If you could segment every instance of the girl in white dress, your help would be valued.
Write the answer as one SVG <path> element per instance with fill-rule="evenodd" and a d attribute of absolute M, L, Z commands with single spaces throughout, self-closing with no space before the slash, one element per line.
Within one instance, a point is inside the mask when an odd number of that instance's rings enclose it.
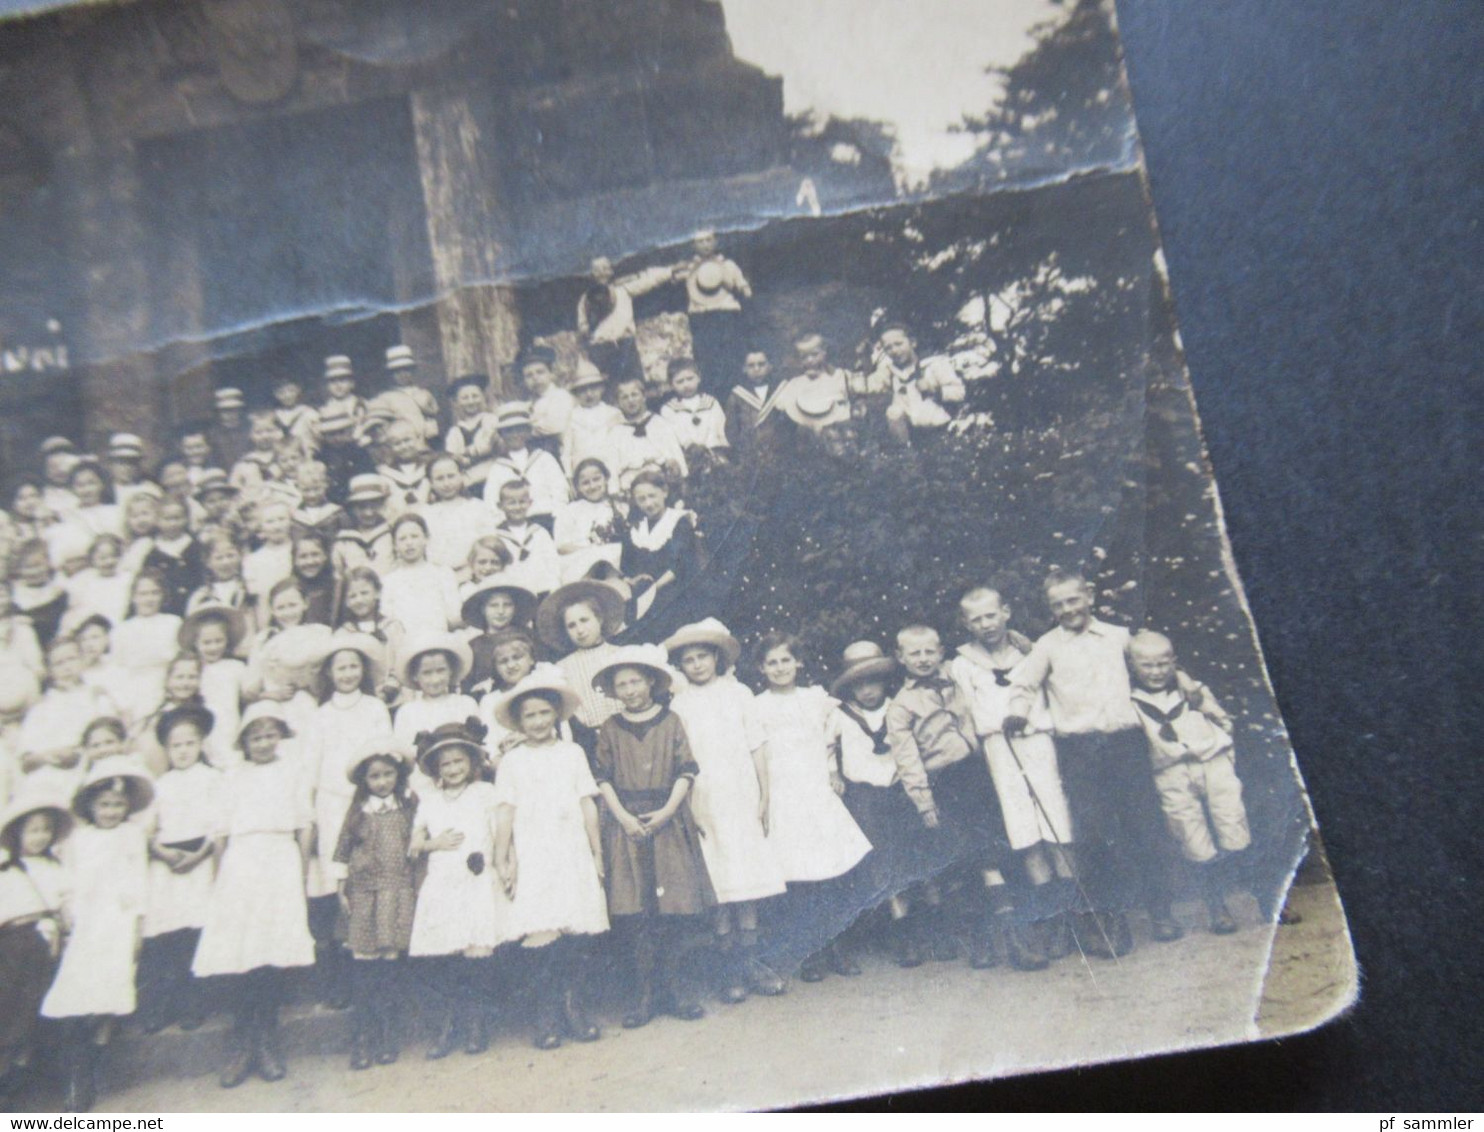
<path fill-rule="evenodd" d="M 87 566 L 67 580 L 68 606 L 63 628 L 72 628 L 83 618 L 94 613 L 107 617 L 113 625 L 117 625 L 127 616 L 132 577 L 121 568 L 122 543 L 118 536 L 104 533 L 93 540 L 87 554 Z"/>
<path fill-rule="evenodd" d="M 294 750 L 294 733 L 280 705 L 265 699 L 244 711 L 238 738 L 245 760 L 227 775 L 222 812 L 214 848 L 220 864 L 206 912 L 205 923 L 191 969 L 197 977 L 232 976 L 229 993 L 235 1021 L 219 1083 L 226 1089 L 240 1085 L 255 1068 L 264 1081 L 279 1081 L 287 1072 L 278 1042 L 277 1019 L 286 970 L 313 965 L 314 943 L 308 928 L 305 878 L 312 845 L 312 814 L 309 785 L 301 771 L 303 760 Z"/>
<path fill-rule="evenodd" d="M 166 668 L 178 651 L 178 640 L 181 618 L 162 610 L 166 595 L 163 578 L 153 571 L 139 574 L 132 583 L 130 616 L 115 626 L 111 635 L 111 651 L 114 663 L 121 667 L 127 676 L 125 704 L 148 704 L 157 702 L 163 691 Z"/>
<path fill-rule="evenodd" d="M 247 665 L 235 655 L 245 633 L 245 618 L 241 611 L 225 605 L 202 605 L 186 618 L 177 637 L 181 651 L 195 655 L 201 663 L 200 696 L 215 722 L 205 745 L 207 759 L 214 768 L 226 771 L 241 761 L 241 753 L 235 742 L 242 706 L 243 687 L 247 672 Z"/>
<path fill-rule="evenodd" d="M 75 822 L 66 808 L 43 797 L 33 796 L 13 801 L 0 816 L 0 847 L 5 854 L 0 866 L 0 1098 L 9 1097 L 29 1073 L 40 1008 L 56 972 L 63 938 L 62 909 L 66 887 L 65 872 L 56 854 L 57 846 L 68 836 Z"/>
<path fill-rule="evenodd" d="M 408 512 L 398 518 L 391 528 L 398 563 L 383 576 L 382 608 L 386 615 L 401 622 L 409 636 L 448 631 L 460 625 L 461 607 L 457 578 L 451 568 L 428 561 L 429 526 L 420 514 Z"/>
<path fill-rule="evenodd" d="M 578 1041 L 596 1041 L 600 1032 L 584 1015 L 578 991 L 585 963 L 583 938 L 608 931 L 596 786 L 583 749 L 559 736 L 558 727 L 576 711 L 577 698 L 555 666 L 543 666 L 501 696 L 492 711 L 497 721 L 509 731 L 519 731 L 522 737 L 503 757 L 495 780 L 496 828 L 495 863 L 500 883 L 511 901 L 507 931 L 531 954 L 538 1004 L 535 1046 L 546 1051 L 561 1045 L 563 1031 Z"/>
<path fill-rule="evenodd" d="M 485 962 L 508 936 L 503 927 L 509 904 L 498 884 L 493 864 L 496 804 L 494 787 L 480 777 L 485 729 L 475 718 L 441 725 L 418 736 L 417 761 L 424 777 L 434 785 L 418 792 L 420 800 L 412 833 L 410 853 L 426 858 L 426 874 L 418 893 L 408 954 L 423 958 L 443 1013 L 436 1040 L 427 1053 L 428 1059 L 443 1059 L 462 1041 L 467 1054 L 479 1054 L 489 1047 L 489 1027 L 481 999 L 487 977 Z"/>
<path fill-rule="evenodd" d="M 316 963 L 321 1000 L 340 1010 L 349 1005 L 351 992 L 348 958 L 337 932 L 339 882 L 345 878 L 345 867 L 333 861 L 341 830 L 356 788 L 347 775 L 363 748 L 373 743 L 392 743 L 391 713 L 375 692 L 383 677 L 385 651 L 376 639 L 363 634 L 338 634 L 331 639 L 330 652 L 319 669 L 320 701 L 305 752 L 314 777 L 315 851 L 308 878 L 310 926 L 316 942 Z"/>
<path fill-rule="evenodd" d="M 770 790 L 768 840 L 788 882 L 795 911 L 804 923 L 814 927 L 843 917 L 833 930 L 843 930 L 858 909 L 850 905 L 851 871 L 872 848 L 841 799 L 843 783 L 833 766 L 828 740 L 830 715 L 838 703 L 820 686 L 800 687 L 797 682 L 801 669 L 797 639 L 785 634 L 768 633 L 759 644 L 759 658 L 768 687 L 755 701 L 767 739 Z M 826 966 L 840 975 L 858 975 L 859 967 L 838 941 L 832 941 L 805 960 L 799 976 L 810 983 L 824 978 Z"/>
<path fill-rule="evenodd" d="M 758 960 L 758 901 L 786 892 L 785 877 L 767 836 L 770 799 L 767 742 L 752 693 L 731 675 L 741 651 L 740 644 L 715 617 L 683 627 L 663 644 L 688 681 L 670 705 L 684 724 L 699 770 L 690 795 L 690 808 L 701 834 L 701 849 L 718 903 L 715 919 L 722 1001 L 732 1003 L 743 1001 L 749 989 L 765 994 L 782 993 L 782 980 Z"/>
<path fill-rule="evenodd" d="M 145 770 L 125 757 L 102 761 L 91 769 L 73 799 L 73 813 L 82 820 L 69 845 L 66 860 L 66 911 L 71 927 L 58 972 L 41 1008 L 42 1017 L 67 1020 L 65 1104 L 70 1111 L 87 1111 L 96 1097 L 97 1060 L 111 1037 L 118 1018 L 134 1013 L 136 963 L 147 896 L 147 854 L 145 829 L 129 819 L 150 805 L 154 792 Z"/>
<path fill-rule="evenodd" d="M 204 742 L 213 729 L 213 718 L 205 708 L 187 705 L 166 713 L 156 725 L 156 737 L 164 751 L 169 768 L 155 782 L 154 828 L 149 843 L 149 879 L 140 980 L 143 1002 L 143 1029 L 151 1034 L 176 1021 L 184 1031 L 196 1029 L 205 1018 L 201 989 L 191 975 L 191 963 L 198 944 L 215 875 L 214 837 L 220 827 L 223 775 L 202 760 Z"/>
<path fill-rule="evenodd" d="M 610 495 L 611 476 L 608 467 L 599 459 L 590 456 L 576 465 L 572 477 L 576 498 L 559 510 L 556 516 L 554 536 L 561 559 L 561 582 L 566 583 L 585 577 L 596 563 L 605 562 L 616 568 L 621 556 L 621 534 L 625 520 L 625 514 Z"/>
<path fill-rule="evenodd" d="M 24 715 L 17 738 L 22 776 L 16 791 L 44 791 L 60 797 L 70 797 L 80 783 L 84 771 L 79 764 L 84 731 L 96 718 L 117 716 L 117 708 L 112 699 L 100 689 L 83 682 L 83 658 L 79 646 L 69 638 L 59 637 L 47 647 L 47 686 L 41 697 Z"/>
<path fill-rule="evenodd" d="M 471 661 L 469 645 L 459 637 L 445 632 L 408 640 L 402 667 L 402 682 L 417 694 L 398 708 L 394 716 L 393 733 L 399 744 L 410 749 L 416 746 L 417 736 L 446 724 L 460 722 L 478 715 L 478 705 L 474 699 L 457 691 L 459 684 Z M 414 788 L 422 797 L 433 785 L 433 780 L 419 770 L 414 773 Z"/>
<path fill-rule="evenodd" d="M 444 453 L 432 459 L 428 465 L 431 500 L 417 509 L 426 521 L 428 532 L 427 561 L 457 571 L 466 568 L 470 551 L 476 539 L 494 534 L 498 523 L 498 514 L 486 504 L 465 494 L 465 478 L 456 456 Z"/>

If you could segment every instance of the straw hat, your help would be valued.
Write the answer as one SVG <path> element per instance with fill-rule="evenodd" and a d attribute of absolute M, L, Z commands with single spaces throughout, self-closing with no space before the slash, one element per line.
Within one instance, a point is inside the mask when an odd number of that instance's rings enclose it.
<path fill-rule="evenodd" d="M 368 740 L 359 746 L 347 771 L 347 779 L 353 784 L 359 786 L 361 782 L 360 772 L 367 762 L 375 758 L 388 758 L 404 766 L 412 766 L 414 753 L 388 734 L 383 736 Z"/>
<path fill-rule="evenodd" d="M 322 664 L 327 662 L 336 654 L 345 650 L 355 651 L 360 656 L 370 676 L 373 687 L 381 687 L 385 681 L 389 665 L 387 646 L 375 637 L 363 632 L 342 629 L 332 633 Z"/>
<path fill-rule="evenodd" d="M 54 799 L 36 789 L 12 799 L 0 812 L 0 841 L 9 842 L 14 828 L 27 817 L 38 812 L 45 813 L 51 818 L 54 831 L 53 844 L 62 840 L 70 833 L 75 824 L 73 815 L 65 803 Z"/>
<path fill-rule="evenodd" d="M 220 602 L 211 602 L 197 607 L 185 617 L 177 634 L 177 643 L 183 652 L 194 653 L 201 628 L 208 622 L 215 621 L 225 625 L 228 639 L 225 655 L 231 656 L 236 653 L 246 633 L 246 620 L 241 610 Z"/>
<path fill-rule="evenodd" d="M 232 387 L 224 387 L 216 390 L 214 394 L 215 405 L 219 409 L 242 409 L 246 403 L 242 390 Z"/>
<path fill-rule="evenodd" d="M 253 724 L 263 720 L 272 720 L 278 723 L 282 729 L 284 738 L 293 738 L 294 731 L 288 720 L 282 705 L 272 700 L 259 700 L 248 707 L 243 713 L 240 720 L 235 741 L 237 747 L 241 748 L 247 731 Z"/>
<path fill-rule="evenodd" d="M 400 344 L 387 348 L 385 355 L 386 370 L 392 371 L 415 368 L 417 364 L 410 347 L 404 344 Z"/>
<path fill-rule="evenodd" d="M 596 605 L 602 623 L 604 638 L 611 638 L 622 629 L 626 602 L 624 595 L 614 586 L 606 582 L 590 579 L 580 579 L 558 588 L 542 601 L 536 615 L 536 627 L 538 635 L 545 644 L 560 653 L 565 653 L 572 648 L 563 623 L 565 611 L 571 605 L 578 602 L 591 601 Z"/>
<path fill-rule="evenodd" d="M 45 439 L 41 444 L 39 450 L 43 456 L 49 456 L 61 452 L 76 454 L 78 450 L 76 444 L 68 438 L 60 436 L 52 436 Z"/>
<path fill-rule="evenodd" d="M 221 491 L 234 495 L 239 494 L 239 489 L 231 483 L 228 473 L 221 469 L 210 468 L 203 471 L 194 490 L 194 498 L 201 500 L 210 492 Z"/>
<path fill-rule="evenodd" d="M 383 502 L 390 496 L 390 486 L 382 476 L 374 473 L 354 475 L 349 482 L 346 503 L 351 504 L 366 502 Z"/>
<path fill-rule="evenodd" d="M 333 631 L 325 624 L 305 624 L 281 630 L 260 646 L 265 652 L 265 658 L 296 673 L 317 669 L 332 648 Z"/>
<path fill-rule="evenodd" d="M 493 594 L 506 592 L 515 603 L 515 616 L 512 624 L 529 625 L 537 606 L 537 598 L 531 591 L 519 586 L 498 582 L 494 582 L 481 586 L 465 599 L 462 606 L 462 618 L 465 624 L 487 629 L 484 613 L 484 605 Z"/>
<path fill-rule="evenodd" d="M 90 769 L 73 797 L 72 806 L 73 813 L 80 817 L 87 817 L 83 804 L 89 793 L 101 783 L 110 783 L 116 779 L 122 782 L 131 815 L 146 809 L 153 801 L 154 791 L 153 781 L 146 769 L 128 755 L 119 755 L 101 760 Z"/>
<path fill-rule="evenodd" d="M 457 749 L 465 751 L 470 757 L 476 769 L 481 765 L 485 758 L 484 740 L 488 733 L 488 727 L 475 717 L 470 717 L 461 723 L 453 722 L 444 724 L 428 732 L 420 732 L 416 738 L 417 745 L 416 760 L 418 766 L 428 778 L 436 780 L 438 776 L 437 757 L 446 750 Z"/>
<path fill-rule="evenodd" d="M 520 728 L 512 710 L 517 702 L 528 694 L 539 692 L 557 695 L 560 699 L 559 722 L 569 719 L 576 713 L 580 705 L 579 697 L 567 681 L 564 672 L 555 664 L 539 664 L 513 687 L 500 694 L 493 704 L 493 715 L 496 722 L 509 731 L 518 732 Z"/>
<path fill-rule="evenodd" d="M 708 617 L 701 621 L 684 626 L 662 643 L 668 655 L 672 657 L 689 645 L 706 645 L 717 649 L 729 665 L 735 665 L 741 656 L 741 644 L 730 633 L 724 624 L 714 617 Z"/>
<path fill-rule="evenodd" d="M 576 365 L 573 379 L 569 386 L 569 390 L 574 391 L 589 386 L 606 384 L 606 378 L 594 363 L 586 359 L 582 359 Z"/>
<path fill-rule="evenodd" d="M 413 685 L 412 672 L 419 658 L 425 654 L 437 651 L 445 652 L 454 658 L 456 671 L 452 675 L 452 684 L 456 687 L 472 665 L 472 651 L 466 640 L 450 632 L 439 632 L 422 634 L 408 641 L 405 647 L 399 673 L 403 684 Z"/>
<path fill-rule="evenodd" d="M 496 426 L 498 430 L 505 430 L 515 428 L 531 428 L 532 421 L 529 403 L 516 401 L 502 404 L 496 414 Z"/>
<path fill-rule="evenodd" d="M 192 722 L 197 725 L 203 737 L 211 732 L 215 724 L 215 716 L 203 705 L 185 704 L 164 712 L 157 721 L 154 730 L 156 740 L 163 747 L 171 730 L 180 722 Z"/>
<path fill-rule="evenodd" d="M 109 458 L 115 460 L 142 460 L 144 456 L 144 445 L 142 440 L 139 436 L 129 433 L 114 433 L 108 441 L 107 453 Z"/>
<path fill-rule="evenodd" d="M 622 668 L 635 667 L 643 669 L 655 678 L 658 692 L 668 691 L 674 682 L 675 674 L 668 662 L 667 654 L 662 646 L 653 644 L 638 644 L 618 647 L 607 662 L 594 676 L 592 683 L 594 689 L 611 696 L 611 685 L 613 673 Z"/>
<path fill-rule="evenodd" d="M 325 358 L 323 379 L 327 380 L 354 377 L 351 359 L 345 355 L 333 355 Z"/>
<path fill-rule="evenodd" d="M 714 259 L 707 259 L 698 265 L 694 273 L 694 278 L 697 288 L 704 292 L 713 293 L 722 288 L 725 278 L 725 273 L 721 263 Z"/>
<path fill-rule="evenodd" d="M 846 667 L 830 686 L 831 695 L 839 698 L 856 683 L 869 679 L 886 680 L 897 670 L 897 661 L 885 655 L 878 643 L 867 641 L 859 641 L 848 645 L 841 656 Z"/>

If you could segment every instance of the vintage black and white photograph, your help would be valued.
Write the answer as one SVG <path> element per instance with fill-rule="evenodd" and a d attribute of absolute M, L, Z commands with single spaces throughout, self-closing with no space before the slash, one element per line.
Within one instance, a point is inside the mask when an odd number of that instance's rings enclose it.
<path fill-rule="evenodd" d="M 1230 557 L 1180 347 L 1110 1 L 822 0 L 123 0 L 44 6 L 0 24 L 0 802 L 0 1072 L 6 1108 L 136 1112 L 778 1108 L 1302 1032 L 1344 1010 L 1357 988 L 1348 932 Z"/>

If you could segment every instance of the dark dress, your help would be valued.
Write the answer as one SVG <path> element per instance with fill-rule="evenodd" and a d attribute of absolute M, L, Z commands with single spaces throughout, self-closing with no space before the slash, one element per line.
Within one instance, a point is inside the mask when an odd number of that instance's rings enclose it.
<path fill-rule="evenodd" d="M 319 575 L 313 579 L 305 579 L 295 575 L 295 579 L 304 594 L 307 604 L 304 620 L 306 624 L 333 625 L 336 590 L 332 566 L 327 562 Z"/>
<path fill-rule="evenodd" d="M 645 574 L 656 579 L 668 571 L 674 573 L 674 581 L 660 591 L 640 620 L 632 607 L 628 619 L 635 630 L 634 639 L 649 641 L 662 640 L 683 624 L 697 618 L 690 615 L 688 593 L 699 574 L 697 533 L 689 515 L 679 515 L 667 540 L 654 549 L 635 544 L 635 527 L 625 527 L 622 533 L 620 568 L 626 579 Z M 636 589 L 635 598 L 640 597 L 644 591 Z M 668 512 L 659 521 L 666 522 Z"/>
<path fill-rule="evenodd" d="M 162 608 L 164 612 L 183 617 L 191 594 L 205 581 L 205 575 L 199 542 L 192 538 L 179 556 L 168 553 L 158 547 L 152 547 L 143 560 L 140 572 L 151 571 L 159 573 L 164 580 L 165 598 Z"/>
<path fill-rule="evenodd" d="M 407 852 L 416 811 L 416 796 L 412 796 L 397 809 L 375 814 L 364 813 L 362 801 L 353 802 L 342 827 L 333 860 L 347 866 L 346 892 L 349 905 L 348 944 L 355 955 L 369 955 L 388 950 L 406 952 L 410 946 L 415 900 L 413 868 Z"/>
<path fill-rule="evenodd" d="M 43 649 L 56 637 L 62 620 L 67 612 L 69 600 L 66 590 L 61 590 L 56 596 L 41 604 L 29 607 L 16 603 L 17 610 L 29 618 L 36 634 L 39 643 Z"/>
<path fill-rule="evenodd" d="M 0 1052 L 20 1051 L 29 1047 L 37 1022 L 40 1009 L 58 967 L 58 959 L 53 957 L 33 915 L 0 926 Z M 0 870 L 16 869 L 24 874 L 24 867 L 8 863 L 0 866 Z"/>
<path fill-rule="evenodd" d="M 663 829 L 644 842 L 630 839 L 605 807 L 603 811 L 602 837 L 606 868 L 606 884 L 610 915 L 692 915 L 703 911 L 715 902 L 700 850 L 699 839 L 687 800 Z M 660 809 L 667 801 L 677 780 L 684 777 L 694 778 L 698 772 L 682 722 L 666 707 L 653 718 L 638 723 L 615 713 L 599 727 L 594 773 L 597 783 L 609 782 L 626 810 L 635 815 Z"/>

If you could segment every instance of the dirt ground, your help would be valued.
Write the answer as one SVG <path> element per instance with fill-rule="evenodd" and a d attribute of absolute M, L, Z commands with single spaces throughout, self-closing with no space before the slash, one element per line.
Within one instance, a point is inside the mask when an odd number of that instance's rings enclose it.
<path fill-rule="evenodd" d="M 1355 997 L 1356 979 L 1343 915 L 1332 885 L 1295 886 L 1289 905 L 1304 916 L 1302 924 L 1276 928 L 1259 922 L 1255 903 L 1233 904 L 1245 926 L 1236 936 L 1209 935 L 1195 905 L 1180 909 L 1190 933 L 1177 943 L 1143 944 L 1119 963 L 1072 957 L 1043 972 L 973 971 L 961 962 L 902 971 L 880 957 L 867 956 L 863 977 L 789 986 L 789 994 L 732 1007 L 711 1004 L 707 1020 L 689 1023 L 661 1017 L 639 1032 L 608 1024 L 601 1041 L 543 1053 L 508 1035 L 484 1055 L 429 1063 L 412 1047 L 397 1065 L 351 1074 L 342 1055 L 294 1057 L 286 1080 L 273 1086 L 254 1080 L 231 1092 L 218 1088 L 212 1076 L 150 1080 L 106 1094 L 97 1108 L 112 1112 L 236 1111 L 698 1110 L 769 1108 L 1269 1037 L 1310 1028 L 1342 1010 Z"/>

